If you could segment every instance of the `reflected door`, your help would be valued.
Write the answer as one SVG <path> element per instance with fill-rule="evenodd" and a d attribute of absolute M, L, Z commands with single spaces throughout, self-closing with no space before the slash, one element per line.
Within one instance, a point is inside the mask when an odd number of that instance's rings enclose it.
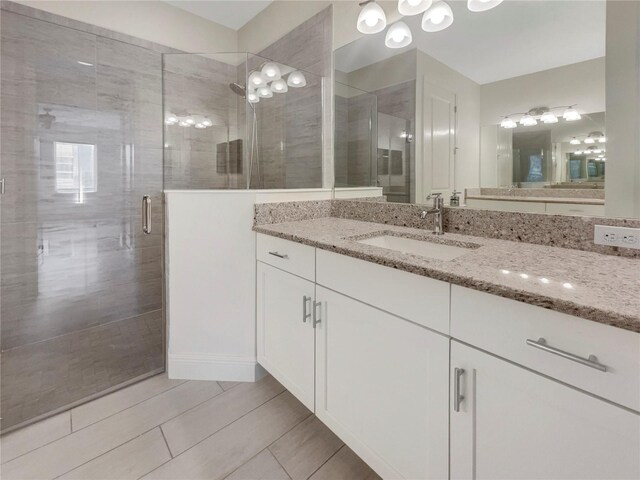
<path fill-rule="evenodd" d="M 1 199 L 1 327 L 2 345 L 1 414 L 3 431 L 51 414 L 164 369 L 162 278 L 163 209 L 162 204 L 162 100 L 160 55 L 142 48 L 5 11 L 2 12 L 1 93 L 2 174 L 7 184 Z M 151 201 L 150 235 L 142 232 L 142 198 L 148 194 Z"/>

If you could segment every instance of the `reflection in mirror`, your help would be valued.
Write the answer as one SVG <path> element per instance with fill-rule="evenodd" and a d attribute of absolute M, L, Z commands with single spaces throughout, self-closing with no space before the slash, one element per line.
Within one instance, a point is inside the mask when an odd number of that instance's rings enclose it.
<path fill-rule="evenodd" d="M 378 111 L 367 110 L 370 128 L 351 131 L 350 126 L 357 121 L 336 96 L 336 185 L 359 186 L 369 177 L 369 186 L 381 186 L 388 201 L 425 203 L 427 195 L 440 192 L 447 201 L 456 190 L 465 192 L 459 205 L 482 208 L 574 214 L 605 215 L 605 179 L 609 188 L 613 162 L 635 162 L 639 159 L 614 159 L 607 151 L 615 151 L 617 136 L 608 131 L 605 80 L 608 64 L 605 58 L 607 2 L 583 1 L 525 1 L 504 2 L 487 12 L 473 13 L 466 8 L 466 2 L 449 2 L 454 20 L 449 27 L 432 33 L 422 29 L 422 15 L 401 18 L 412 32 L 413 42 L 404 48 L 385 47 L 385 31 L 365 36 L 335 51 L 335 76 L 344 89 L 358 89 L 358 96 L 368 95 L 369 106 L 375 103 Z M 356 145 L 377 145 L 373 150 L 360 148 Z M 346 112 L 347 118 L 340 120 L 340 111 Z M 637 194 L 631 189 L 629 199 Z M 582 28 L 565 28 L 578 24 Z"/>

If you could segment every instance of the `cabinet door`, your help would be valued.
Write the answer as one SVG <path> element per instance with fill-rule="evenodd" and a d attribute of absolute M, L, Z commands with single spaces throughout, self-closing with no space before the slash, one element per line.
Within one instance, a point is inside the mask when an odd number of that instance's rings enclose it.
<path fill-rule="evenodd" d="M 314 331 L 311 313 L 314 297 L 314 283 L 265 264 L 258 262 L 257 269 L 257 350 L 258 362 L 309 409 L 314 411 Z"/>
<path fill-rule="evenodd" d="M 451 479 L 458 479 L 605 479 L 623 479 L 640 478 L 640 415 L 591 396 L 478 350 L 452 341 L 451 352 Z M 457 382 L 459 394 L 464 398 L 455 412 Z M 456 368 L 465 370 L 456 382 Z"/>
<path fill-rule="evenodd" d="M 316 334 L 317 369 L 316 374 L 316 415 L 335 432 L 383 478 L 442 479 L 448 477 L 448 391 L 449 341 L 447 337 L 352 299 L 318 286 L 316 293 L 320 304 Z"/>

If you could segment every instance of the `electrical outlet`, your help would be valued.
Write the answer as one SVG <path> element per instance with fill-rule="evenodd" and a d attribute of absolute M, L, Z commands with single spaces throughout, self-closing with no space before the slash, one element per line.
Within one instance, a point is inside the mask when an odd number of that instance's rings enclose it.
<path fill-rule="evenodd" d="M 640 249 L 640 228 L 634 228 L 610 226 L 599 225 L 595 225 L 594 236 L 594 242 L 595 244 L 629 248 Z"/>

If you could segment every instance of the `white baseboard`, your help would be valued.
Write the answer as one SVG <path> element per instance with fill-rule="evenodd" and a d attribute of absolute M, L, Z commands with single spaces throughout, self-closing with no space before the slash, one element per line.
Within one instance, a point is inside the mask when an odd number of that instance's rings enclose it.
<path fill-rule="evenodd" d="M 253 382 L 263 377 L 267 372 L 258 364 L 255 358 L 223 355 L 201 354 L 182 354 L 168 353 L 168 376 L 172 379 L 202 380 L 225 381 Z"/>

